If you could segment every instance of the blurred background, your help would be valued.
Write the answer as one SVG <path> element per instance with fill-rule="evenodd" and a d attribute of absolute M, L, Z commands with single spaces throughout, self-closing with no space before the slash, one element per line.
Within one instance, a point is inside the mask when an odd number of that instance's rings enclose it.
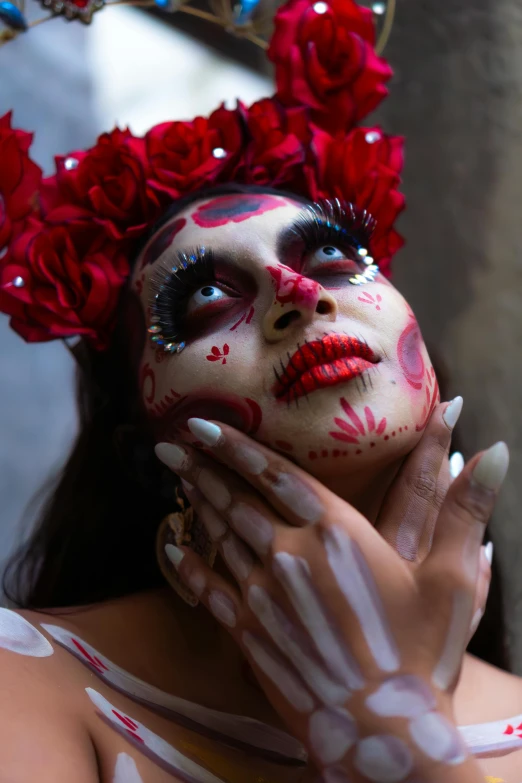
<path fill-rule="evenodd" d="M 515 671 L 522 675 L 522 218 L 522 5 L 505 0 L 456 0 L 442 4 L 437 0 L 398 0 L 395 24 L 385 53 L 395 71 L 391 94 L 376 116 L 388 131 L 408 136 L 404 189 L 410 206 L 400 225 L 408 243 L 395 262 L 395 282 L 414 308 L 425 336 L 447 367 L 450 397 L 461 393 L 465 399 L 459 434 L 466 457 L 502 438 L 509 443 L 513 463 L 491 526 L 496 562 L 501 572 L 509 646 Z M 0 50 L 0 114 L 13 107 L 15 126 L 37 131 L 32 154 L 49 174 L 54 155 L 91 145 L 98 133 L 120 123 L 138 133 L 163 120 L 188 118 L 211 111 L 219 101 L 240 98 L 249 103 L 273 91 L 269 68 L 262 51 L 196 19 L 177 15 L 162 20 L 138 10 L 114 7 L 96 15 L 90 28 L 58 20 L 38 28 Z M 33 517 L 27 502 L 62 462 L 75 433 L 72 360 L 62 343 L 29 346 L 8 330 L 7 319 L 0 315 L 0 560 L 5 559 Z"/>

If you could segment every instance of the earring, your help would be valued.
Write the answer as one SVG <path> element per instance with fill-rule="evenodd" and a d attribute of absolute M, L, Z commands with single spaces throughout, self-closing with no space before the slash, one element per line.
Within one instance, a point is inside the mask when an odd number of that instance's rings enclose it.
<path fill-rule="evenodd" d="M 190 547 L 197 554 L 212 568 L 216 557 L 217 548 L 210 538 L 204 526 L 195 514 L 193 509 L 181 495 L 178 488 L 176 488 L 176 498 L 180 511 L 169 513 L 162 521 L 159 527 L 156 539 L 156 555 L 162 574 L 173 589 L 189 606 L 196 607 L 200 601 L 195 594 L 185 586 L 180 579 L 175 568 L 165 553 L 166 544 L 182 545 Z"/>

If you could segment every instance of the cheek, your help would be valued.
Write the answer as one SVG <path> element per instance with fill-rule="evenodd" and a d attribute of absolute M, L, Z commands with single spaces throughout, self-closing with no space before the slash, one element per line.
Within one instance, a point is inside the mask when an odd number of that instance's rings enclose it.
<path fill-rule="evenodd" d="M 415 420 L 415 428 L 417 432 L 424 431 L 434 408 L 440 399 L 438 383 L 424 344 L 418 324 L 410 308 L 408 306 L 408 322 L 402 331 L 397 342 L 397 358 L 404 382 L 404 386 L 411 399 L 414 411 Z"/>

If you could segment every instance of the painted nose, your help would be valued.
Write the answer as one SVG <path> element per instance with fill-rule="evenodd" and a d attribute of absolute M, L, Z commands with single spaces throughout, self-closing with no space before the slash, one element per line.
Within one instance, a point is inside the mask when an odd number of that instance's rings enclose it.
<path fill-rule="evenodd" d="M 275 287 L 275 297 L 264 318 L 263 325 L 264 337 L 270 342 L 276 342 L 286 338 L 292 329 L 301 329 L 315 320 L 335 321 L 338 313 L 337 303 L 333 296 L 317 282 L 297 274 L 281 266 L 276 270 L 281 274 L 275 275 L 271 272 Z"/>

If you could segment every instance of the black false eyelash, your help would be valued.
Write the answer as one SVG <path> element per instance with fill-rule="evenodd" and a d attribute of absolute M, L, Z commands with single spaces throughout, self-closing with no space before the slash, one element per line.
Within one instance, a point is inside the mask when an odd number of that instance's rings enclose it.
<path fill-rule="evenodd" d="M 298 218 L 293 230 L 301 239 L 307 249 L 317 248 L 329 242 L 340 246 L 344 249 L 352 249 L 359 262 L 366 264 L 374 262 L 368 254 L 368 248 L 371 237 L 376 225 L 374 218 L 365 210 L 361 210 L 349 202 L 343 202 L 338 199 L 325 199 L 306 206 Z"/>
<path fill-rule="evenodd" d="M 158 346 L 162 346 L 164 351 L 172 353 L 179 352 L 185 347 L 185 343 L 181 340 L 181 332 L 184 313 L 182 305 L 194 290 L 200 286 L 212 281 L 214 277 L 214 264 L 212 252 L 204 247 L 200 247 L 190 254 L 178 252 L 178 263 L 173 267 L 170 262 L 160 263 L 151 280 L 152 299 L 150 303 L 152 316 L 149 331 L 152 341 Z"/>

